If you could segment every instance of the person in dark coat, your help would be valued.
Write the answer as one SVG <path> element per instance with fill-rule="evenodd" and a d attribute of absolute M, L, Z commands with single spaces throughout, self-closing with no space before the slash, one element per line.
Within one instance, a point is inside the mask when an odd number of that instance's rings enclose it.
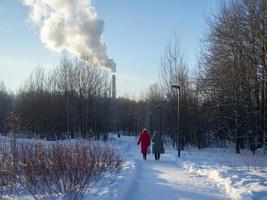
<path fill-rule="evenodd" d="M 143 155 L 143 159 L 146 160 L 147 152 L 148 148 L 150 145 L 150 136 L 147 130 L 145 128 L 140 135 L 137 143 L 139 145 L 141 142 L 141 152 Z"/>
<path fill-rule="evenodd" d="M 161 137 L 159 133 L 155 131 L 152 138 L 152 153 L 154 154 L 155 158 L 155 160 L 159 160 L 160 159 L 160 155 L 163 143 Z"/>

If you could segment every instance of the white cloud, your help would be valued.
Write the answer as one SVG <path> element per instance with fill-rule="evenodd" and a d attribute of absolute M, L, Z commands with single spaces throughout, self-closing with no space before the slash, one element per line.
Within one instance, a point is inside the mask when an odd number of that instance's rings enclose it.
<path fill-rule="evenodd" d="M 102 37 L 102 35 L 104 28 L 104 21 L 98 18 L 95 10 L 92 6 L 90 0 L 23 0 L 23 3 L 31 8 L 29 18 L 31 22 L 39 27 L 41 40 L 45 45 L 47 47 L 53 51 L 60 52 L 63 50 L 67 50 L 74 55 L 81 59 L 94 64 L 110 68 L 114 72 L 116 68 L 116 64 L 111 58 L 107 56 L 107 47 Z"/>

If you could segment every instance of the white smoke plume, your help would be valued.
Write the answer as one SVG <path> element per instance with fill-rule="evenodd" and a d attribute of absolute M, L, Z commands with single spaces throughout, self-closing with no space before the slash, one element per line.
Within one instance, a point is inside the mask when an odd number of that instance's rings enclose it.
<path fill-rule="evenodd" d="M 84 61 L 105 67 L 110 68 L 113 73 L 116 69 L 115 61 L 107 56 L 107 47 L 102 37 L 102 35 L 104 28 L 104 23 L 102 19 L 97 18 L 96 12 L 92 5 L 90 0 L 23 0 L 23 3 L 31 8 L 29 16 L 31 22 L 38 26 L 40 30 L 40 37 L 45 46 L 56 52 L 60 53 L 61 51 L 66 49 L 71 53 Z"/>

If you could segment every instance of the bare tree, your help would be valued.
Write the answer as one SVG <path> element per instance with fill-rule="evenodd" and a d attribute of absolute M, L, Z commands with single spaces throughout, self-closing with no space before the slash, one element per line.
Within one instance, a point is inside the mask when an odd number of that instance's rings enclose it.
<path fill-rule="evenodd" d="M 207 35 L 203 53 L 202 69 L 205 73 L 204 78 L 199 83 L 205 91 L 205 104 L 213 107 L 210 111 L 215 116 L 213 122 L 214 126 L 209 129 L 218 134 L 222 129 L 224 138 L 230 137 L 236 144 L 236 152 L 239 153 L 241 147 L 249 146 L 254 153 L 257 146 L 264 144 L 265 137 L 264 134 L 266 131 L 264 127 L 265 122 L 265 104 L 266 100 L 265 93 L 266 89 L 264 80 L 265 52 L 265 43 L 261 35 L 266 27 L 262 22 L 264 22 L 261 12 L 266 13 L 266 2 L 262 0 L 256 1 L 251 0 L 247 1 L 240 0 L 236 1 L 230 1 L 228 4 L 224 3 L 221 4 L 218 15 L 210 19 L 209 23 L 210 27 L 210 31 Z"/>

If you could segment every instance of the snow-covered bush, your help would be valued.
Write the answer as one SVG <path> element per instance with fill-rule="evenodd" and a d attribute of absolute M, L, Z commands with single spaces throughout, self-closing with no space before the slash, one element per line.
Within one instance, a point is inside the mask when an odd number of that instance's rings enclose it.
<path fill-rule="evenodd" d="M 16 162 L 14 162 L 14 147 L 10 148 L 12 145 L 12 139 L 10 144 L 4 143 L 0 151 L 0 190 L 3 190 L 7 188 L 14 188 L 15 185 L 23 188 L 29 192 L 36 199 L 47 197 L 54 199 L 62 198 L 77 199 L 82 198 L 86 191 L 90 191 L 91 186 L 99 180 L 108 178 L 113 181 L 122 166 L 122 161 L 120 155 L 110 148 L 106 146 L 98 145 L 94 145 L 86 142 L 78 141 L 74 143 L 66 142 L 54 143 L 40 142 L 22 143 L 17 143 L 16 148 Z"/>
<path fill-rule="evenodd" d="M 14 185 L 16 182 L 16 176 L 15 169 L 13 161 L 13 157 L 9 147 L 8 146 L 6 142 L 7 141 L 1 140 L 0 143 L 0 190 L 7 187 Z"/>
<path fill-rule="evenodd" d="M 15 159 L 16 157 L 16 139 L 14 138 L 9 141 L 4 140 L 0 138 L 0 200 L 2 196 L 8 195 L 13 192 L 16 191 L 16 186 L 19 185 L 18 182 L 19 178 L 18 173 L 18 167 L 17 169 L 18 163 Z"/>

